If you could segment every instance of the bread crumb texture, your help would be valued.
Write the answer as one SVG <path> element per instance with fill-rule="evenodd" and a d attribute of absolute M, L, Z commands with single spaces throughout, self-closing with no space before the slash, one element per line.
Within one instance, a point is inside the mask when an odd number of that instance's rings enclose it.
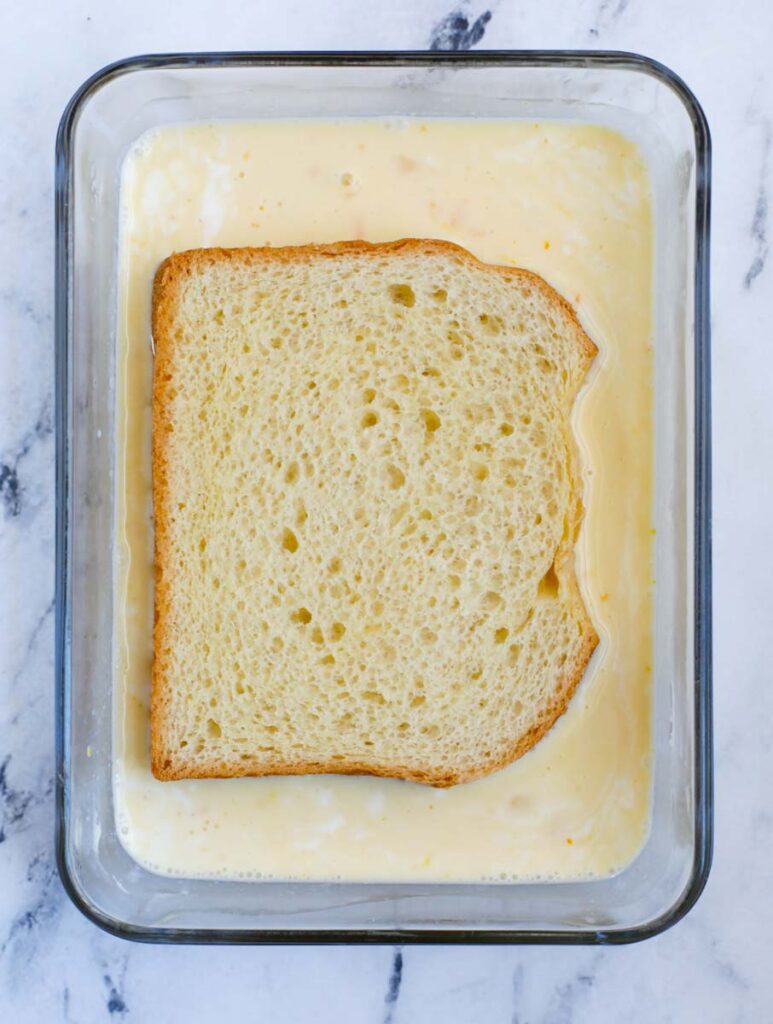
<path fill-rule="evenodd" d="M 153 455 L 156 589 L 151 727 L 153 772 L 159 779 L 326 772 L 377 774 L 446 786 L 488 774 L 527 752 L 563 712 L 598 641 L 575 579 L 573 550 L 583 512 L 569 412 L 596 349 L 565 302 L 539 278 L 527 272 L 482 264 L 464 250 L 445 242 L 405 240 L 383 245 L 357 243 L 277 249 L 203 249 L 172 255 L 157 272 L 154 290 Z"/>

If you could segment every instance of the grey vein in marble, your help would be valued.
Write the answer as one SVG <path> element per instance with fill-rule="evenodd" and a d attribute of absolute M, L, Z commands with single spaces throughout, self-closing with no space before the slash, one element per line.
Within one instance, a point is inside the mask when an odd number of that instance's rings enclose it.
<path fill-rule="evenodd" d="M 2 288 L 0 292 L 0 302 L 17 312 L 23 319 L 28 320 L 36 327 L 43 327 L 52 323 L 52 315 L 50 311 L 37 308 L 33 301 L 25 297 L 17 290 L 10 288 Z M 26 214 L 26 210 L 22 212 Z"/>
<path fill-rule="evenodd" d="M 0 958 L 9 957 L 12 962 L 9 972 L 11 979 L 21 979 L 24 975 L 23 969 L 35 959 L 41 929 L 51 924 L 61 911 L 63 895 L 51 850 L 47 849 L 37 853 L 29 863 L 25 880 L 34 887 L 37 894 L 31 905 L 12 919 L 5 939 L 0 946 Z"/>
<path fill-rule="evenodd" d="M 612 27 L 629 6 L 630 0 L 619 0 L 613 5 L 613 0 L 601 0 L 593 25 L 588 32 L 592 37 L 597 38 L 602 30 Z"/>
<path fill-rule="evenodd" d="M 20 470 L 21 465 L 36 443 L 49 437 L 53 431 L 53 418 L 50 398 L 47 398 L 31 430 L 24 435 L 12 452 L 0 461 L 0 498 L 6 517 L 15 518 L 21 514 L 25 489 Z"/>
<path fill-rule="evenodd" d="M 27 660 L 36 649 L 39 639 L 55 609 L 55 600 L 53 596 L 48 602 L 31 631 L 23 654 L 20 660 L 19 668 L 15 672 L 11 679 L 11 690 L 15 689 L 27 668 Z M 12 719 L 12 725 L 18 720 L 18 715 Z"/>
<path fill-rule="evenodd" d="M 744 287 L 748 290 L 763 271 L 769 254 L 768 227 L 768 177 L 772 137 L 771 122 L 766 118 L 761 121 L 763 137 L 763 149 L 760 175 L 751 227 L 751 234 L 754 250 L 754 256 L 744 277 Z"/>
<path fill-rule="evenodd" d="M 394 1015 L 400 993 L 402 983 L 403 961 L 403 952 L 402 947 L 397 947 L 394 951 L 387 985 L 387 989 L 384 1001 L 385 1005 L 383 1024 L 393 1024 Z"/>
<path fill-rule="evenodd" d="M 716 938 L 712 938 L 709 944 L 712 961 L 715 966 L 717 971 L 722 978 L 732 985 L 742 990 L 750 988 L 748 980 L 727 957 L 726 952 L 721 948 L 720 941 Z"/>
<path fill-rule="evenodd" d="M 523 964 L 518 964 L 513 972 L 511 985 L 512 989 L 513 1007 L 510 1024 L 526 1024 L 525 1020 L 521 1015 L 519 1009 L 519 1004 L 521 1000 L 524 972 Z"/>
<path fill-rule="evenodd" d="M 47 802 L 53 792 L 54 784 L 53 777 L 48 777 L 42 786 L 35 789 L 13 786 L 9 778 L 9 770 L 12 760 L 12 755 L 8 753 L 0 763 L 0 845 L 9 839 L 12 835 L 24 830 L 28 824 L 26 816 L 29 810 Z"/>
<path fill-rule="evenodd" d="M 30 790 L 14 788 L 8 781 L 8 767 L 11 761 L 11 757 L 9 753 L 0 764 L 0 844 L 5 842 L 10 832 L 15 829 L 18 823 L 23 822 L 27 810 L 36 795 Z"/>
<path fill-rule="evenodd" d="M 130 1012 L 124 994 L 125 981 L 129 958 L 127 954 L 123 959 L 118 976 L 115 980 L 105 964 L 102 978 L 107 994 L 106 1008 L 111 1018 L 122 1019 Z"/>
<path fill-rule="evenodd" d="M 461 7 L 456 7 L 437 23 L 431 33 L 429 48 L 436 51 L 455 51 L 468 50 L 481 41 L 492 16 L 492 12 L 488 9 L 482 13 L 470 25 L 470 19 Z"/>
<path fill-rule="evenodd" d="M 13 786 L 10 782 L 8 776 L 8 770 L 13 756 L 8 753 L 0 763 L 0 845 L 6 841 L 10 835 L 24 827 L 26 813 L 31 806 L 45 798 L 46 793 L 38 795 L 34 791 Z"/>
<path fill-rule="evenodd" d="M 571 1024 L 575 1012 L 585 993 L 592 988 L 595 982 L 595 974 L 586 971 L 577 974 L 574 978 L 556 987 L 550 1005 L 548 1020 L 553 1024 Z M 593 969 L 602 957 L 599 953 L 592 962 Z"/>

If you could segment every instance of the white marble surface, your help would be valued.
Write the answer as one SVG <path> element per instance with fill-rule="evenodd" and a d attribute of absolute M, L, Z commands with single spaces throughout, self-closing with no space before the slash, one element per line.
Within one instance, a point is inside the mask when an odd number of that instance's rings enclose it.
<path fill-rule="evenodd" d="M 482 14 L 483 40 L 462 36 L 462 42 L 494 47 L 598 47 L 636 50 L 660 59 L 684 76 L 706 108 L 715 143 L 713 220 L 715 493 L 715 630 L 717 831 L 714 869 L 704 896 L 686 920 L 661 937 L 633 947 L 606 949 L 526 948 L 171 948 L 132 945 L 100 933 L 69 904 L 56 877 L 52 854 L 53 690 L 52 182 L 54 133 L 64 103 L 84 78 L 109 61 L 137 52 L 212 49 L 424 47 L 453 7 L 452 0 L 339 0 L 330 4 L 308 0 L 190 0 L 177 5 L 140 0 L 121 5 L 83 0 L 4 0 L 0 19 L 0 670 L 0 1020 L 18 1022 L 177 1021 L 366 1022 L 548 1022 L 773 1022 L 773 671 L 767 651 L 773 620 L 773 557 L 768 539 L 773 503 L 773 265 L 768 197 L 773 195 L 773 65 L 770 60 L 773 8 L 766 0 L 500 0 L 460 5 L 471 27 Z"/>

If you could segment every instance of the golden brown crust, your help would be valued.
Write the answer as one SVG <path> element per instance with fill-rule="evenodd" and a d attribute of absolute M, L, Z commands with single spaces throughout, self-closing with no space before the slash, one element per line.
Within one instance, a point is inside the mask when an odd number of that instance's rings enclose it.
<path fill-rule="evenodd" d="M 544 710 L 539 721 L 517 739 L 513 747 L 497 757 L 480 763 L 468 771 L 441 773 L 396 765 L 381 766 L 362 762 L 316 761 L 247 766 L 240 762 L 235 772 L 233 763 L 213 761 L 196 769 L 195 778 L 257 777 L 314 774 L 339 774 L 397 778 L 442 788 L 472 781 L 504 768 L 530 751 L 543 737 L 566 711 L 598 642 L 598 636 L 589 621 L 586 626 L 578 658 L 562 681 L 554 699 Z M 155 746 L 152 767 L 154 777 L 166 781 L 179 780 L 193 777 L 188 766 L 182 765 L 177 769 L 161 757 L 155 759 Z"/>
<path fill-rule="evenodd" d="M 160 267 L 154 279 L 152 310 L 152 331 L 155 342 L 155 356 L 153 374 L 152 415 L 152 476 L 154 515 L 154 652 L 152 668 L 151 703 L 151 765 L 154 776 L 160 779 L 169 778 L 170 763 L 165 754 L 164 745 L 166 703 L 163 699 L 165 670 L 164 659 L 161 654 L 170 610 L 168 584 L 164 579 L 162 566 L 168 563 L 168 536 L 166 510 L 168 488 L 166 454 L 168 404 L 165 397 L 172 339 L 171 327 L 177 302 L 180 279 L 178 260 L 171 256 Z"/>
<path fill-rule="evenodd" d="M 225 261 L 251 266 L 266 262 L 297 262 L 313 256 L 334 258 L 347 255 L 376 256 L 399 253 L 449 256 L 461 263 L 496 272 L 510 280 L 525 282 L 538 289 L 567 317 L 584 358 L 584 373 L 599 350 L 582 327 L 572 306 L 538 275 L 524 269 L 484 263 L 462 247 L 447 241 L 408 238 L 386 243 L 355 241 L 276 248 L 219 248 L 195 249 L 170 255 L 159 267 L 153 285 L 152 331 L 155 344 L 152 408 L 153 425 L 152 460 L 155 541 L 154 554 L 155 601 L 151 707 L 151 770 L 158 780 L 312 774 L 357 774 L 398 778 L 442 788 L 473 780 L 501 769 L 530 751 L 566 711 L 599 640 L 578 589 L 574 569 L 573 548 L 582 513 L 580 505 L 570 536 L 564 538 L 555 557 L 562 581 L 572 589 L 582 636 L 575 660 L 558 685 L 552 701 L 542 711 L 539 720 L 506 751 L 465 771 L 440 772 L 408 766 L 367 764 L 363 762 L 315 761 L 253 765 L 213 760 L 192 770 L 188 763 L 174 764 L 173 753 L 166 748 L 163 740 L 168 707 L 165 698 L 165 646 L 171 610 L 168 582 L 162 568 L 168 561 L 169 542 L 167 516 L 168 483 L 167 454 L 169 429 L 167 396 L 175 340 L 173 326 L 182 283 L 202 266 L 216 266 Z"/>
<path fill-rule="evenodd" d="M 249 247 L 192 249 L 170 255 L 160 266 L 155 279 L 153 295 L 153 334 L 157 338 L 157 325 L 162 331 L 168 324 L 181 278 L 192 275 L 193 269 L 208 265 L 214 266 L 226 261 L 252 266 L 263 262 L 283 262 L 290 263 L 306 259 L 310 256 L 335 258 L 348 255 L 362 255 L 379 256 L 399 253 L 452 256 L 461 263 L 496 272 L 509 279 L 527 282 L 560 308 L 575 330 L 579 346 L 590 363 L 597 353 L 597 347 L 581 326 L 575 310 L 569 302 L 540 276 L 526 269 L 487 263 L 480 260 L 463 247 L 449 241 L 432 239 L 403 238 L 392 242 L 374 243 L 359 240 L 285 247 Z M 157 302 L 162 308 L 157 315 Z"/>

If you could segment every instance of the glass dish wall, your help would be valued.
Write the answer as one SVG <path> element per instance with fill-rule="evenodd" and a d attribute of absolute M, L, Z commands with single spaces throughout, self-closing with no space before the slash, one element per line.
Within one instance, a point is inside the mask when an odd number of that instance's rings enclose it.
<path fill-rule="evenodd" d="M 72 899 L 97 923 L 124 936 L 169 941 L 627 941 L 652 934 L 678 919 L 698 897 L 708 872 L 711 844 L 708 273 L 709 137 L 702 111 L 687 87 L 667 69 L 632 54 L 480 53 L 469 54 L 188 55 L 138 58 L 109 67 L 84 84 L 64 113 L 57 143 L 57 636 L 58 744 L 57 839 L 60 871 Z M 131 143 L 158 124 L 204 120 L 365 116 L 573 119 L 607 125 L 637 141 L 652 177 L 655 226 L 655 434 L 656 547 L 653 818 L 649 839 L 634 863 L 612 879 L 589 882 L 449 885 L 247 882 L 160 877 L 144 870 L 127 855 L 116 834 L 111 782 L 113 710 L 113 550 L 115 335 L 120 167 Z"/>

